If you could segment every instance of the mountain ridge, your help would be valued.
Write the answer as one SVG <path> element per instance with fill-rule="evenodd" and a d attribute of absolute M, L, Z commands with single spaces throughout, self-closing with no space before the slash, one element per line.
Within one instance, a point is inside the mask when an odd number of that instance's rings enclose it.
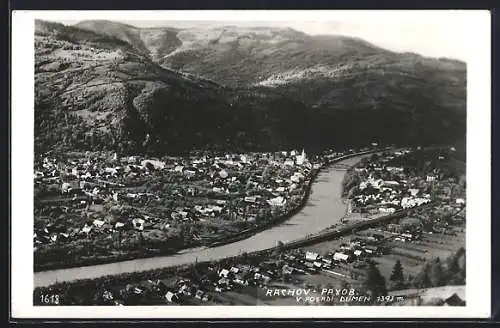
<path fill-rule="evenodd" d="M 71 26 L 37 20 L 35 35 L 35 73 L 37 140 L 38 149 L 73 147 L 85 149 L 108 148 L 131 152 L 144 151 L 178 151 L 195 148 L 272 149 L 300 146 L 322 148 L 334 145 L 361 143 L 374 140 L 410 142 L 430 142 L 455 139 L 465 133 L 465 64 L 451 60 L 432 59 L 412 54 L 397 54 L 352 38 L 315 38 L 291 29 L 237 28 L 219 30 L 155 28 L 140 29 L 126 24 L 104 21 L 81 22 Z M 173 54 L 165 59 L 164 53 Z"/>

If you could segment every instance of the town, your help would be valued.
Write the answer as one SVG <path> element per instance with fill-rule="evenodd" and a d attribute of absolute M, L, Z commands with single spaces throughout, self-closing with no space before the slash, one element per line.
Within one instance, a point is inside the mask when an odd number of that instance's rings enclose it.
<path fill-rule="evenodd" d="M 287 218 L 303 204 L 315 175 L 327 160 L 371 149 L 367 147 L 362 150 L 352 148 L 344 152 L 331 151 L 308 157 L 304 150 L 300 152 L 295 150 L 272 153 L 257 153 L 226 155 L 199 153 L 184 157 L 147 158 L 136 156 L 119 157 L 113 153 L 78 153 L 53 156 L 46 154 L 35 160 L 35 221 L 34 240 L 35 270 L 44 270 L 72 266 L 86 265 L 163 254 L 172 254 L 182 249 L 199 246 L 207 246 L 230 242 L 249 235 Z"/>
<path fill-rule="evenodd" d="M 271 249 L 236 256 L 218 261 L 194 263 L 187 265 L 37 288 L 34 294 L 34 304 L 44 304 L 39 297 L 49 294 L 61 295 L 61 304 L 161 305 L 290 305 L 309 304 L 332 305 L 409 305 L 462 305 L 466 303 L 460 291 L 465 284 L 465 164 L 453 146 L 429 148 L 419 147 L 377 151 L 346 171 L 342 191 L 348 205 L 346 214 L 340 221 L 313 238 L 307 237 L 297 243 L 279 244 Z M 190 235 L 199 240 L 207 238 L 199 227 L 224 214 L 230 222 L 246 222 L 240 218 L 254 218 L 253 225 L 266 218 L 282 215 L 301 204 L 316 171 L 325 165 L 325 155 L 308 159 L 305 153 L 293 151 L 285 153 L 218 157 L 197 157 L 189 162 L 157 162 L 135 159 L 124 168 L 112 172 L 104 166 L 99 170 L 83 169 L 77 172 L 98 179 L 104 178 L 97 172 L 110 172 L 104 176 L 111 187 L 93 192 L 94 185 L 82 188 L 88 197 L 80 207 L 90 209 L 114 200 L 127 199 L 127 203 L 140 202 L 148 208 L 158 199 L 154 188 L 148 188 L 151 195 L 135 191 L 136 198 L 128 196 L 123 187 L 148 176 L 150 183 L 168 180 L 172 184 L 178 183 L 177 202 L 172 202 L 173 214 L 169 228 L 175 229 L 182 222 L 194 222 Z M 450 293 L 437 300 L 423 299 L 414 289 L 438 288 L 454 285 Z M 153 218 L 161 213 L 157 212 L 130 227 L 130 231 L 142 232 L 158 223 Z M 83 235 L 87 238 L 110 222 L 104 222 L 98 229 L 95 223 L 80 226 L 73 236 Z M 197 194 L 218 196 L 218 203 L 195 203 Z M 323 295 L 325 291 L 346 290 L 348 295 Z M 59 165 L 45 160 L 47 170 L 38 172 L 45 174 Z M 299 299 L 298 290 L 309 291 Z M 249 225 L 240 224 L 239 230 L 249 229 Z M 117 221 L 109 230 L 127 231 L 117 229 Z M 73 187 L 64 185 L 58 193 Z M 75 205 L 80 196 L 73 194 Z M 233 186 L 239 182 L 241 190 Z M 342 152 L 331 157 L 346 155 Z M 283 294 L 275 290 L 290 291 Z M 136 172 L 130 167 L 140 167 Z M 186 209 L 188 200 L 192 207 Z"/>

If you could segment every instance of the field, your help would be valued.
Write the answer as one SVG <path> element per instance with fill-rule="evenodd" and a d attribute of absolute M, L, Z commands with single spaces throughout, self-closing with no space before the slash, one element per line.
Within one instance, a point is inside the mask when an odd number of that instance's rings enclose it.
<path fill-rule="evenodd" d="M 377 268 L 388 282 L 395 264 L 399 260 L 403 267 L 403 271 L 406 278 L 416 276 L 419 272 L 425 262 L 437 257 L 443 259 L 455 252 L 461 247 L 465 247 L 465 232 L 460 228 L 454 228 L 456 235 L 432 234 L 424 234 L 422 240 L 410 242 L 395 241 L 391 240 L 386 243 L 391 246 L 391 253 L 372 257 L 373 261 L 377 263 Z M 333 268 L 328 270 L 330 273 L 323 271 L 317 274 L 311 275 L 304 275 L 300 277 L 304 284 L 315 286 L 325 286 L 329 285 L 338 286 L 346 282 L 353 286 L 355 286 L 362 283 L 362 276 L 363 268 L 355 268 L 357 262 L 337 265 Z M 343 238 L 324 242 L 309 246 L 302 250 L 309 251 L 324 255 L 339 250 L 342 243 L 348 243 L 349 239 L 352 235 Z M 383 234 L 386 238 L 394 236 L 391 233 L 373 229 L 369 229 L 365 232 L 375 232 L 379 234 Z M 351 278 L 351 272 L 360 273 L 356 279 Z"/>

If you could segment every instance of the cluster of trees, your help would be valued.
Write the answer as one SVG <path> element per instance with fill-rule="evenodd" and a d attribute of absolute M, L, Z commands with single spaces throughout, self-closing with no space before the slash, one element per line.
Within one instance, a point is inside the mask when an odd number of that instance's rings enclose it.
<path fill-rule="evenodd" d="M 462 154 L 447 147 L 425 147 L 401 157 L 397 157 L 391 160 L 388 164 L 396 166 L 403 165 L 408 168 L 410 174 L 423 176 L 427 174 L 432 174 L 437 169 L 442 174 L 444 179 L 449 178 L 453 178 L 458 180 L 461 176 L 465 174 L 465 161 L 461 158 Z"/>
<path fill-rule="evenodd" d="M 380 296 L 387 296 L 387 288 L 386 281 L 384 277 L 380 272 L 377 267 L 375 262 L 370 261 L 367 271 L 366 278 L 363 284 L 364 289 L 369 293 L 373 300 Z"/>
<path fill-rule="evenodd" d="M 465 264 L 465 250 L 463 247 L 443 261 L 438 258 L 433 259 L 425 264 L 417 276 L 413 278 L 412 285 L 416 288 L 426 288 L 443 286 L 448 285 L 461 285 L 465 284 L 466 275 Z"/>
<path fill-rule="evenodd" d="M 368 291 L 373 298 L 387 295 L 388 290 L 399 290 L 409 288 L 416 288 L 420 289 L 451 285 L 464 285 L 466 276 L 465 271 L 465 249 L 462 247 L 443 261 L 439 257 L 425 263 L 418 275 L 414 277 L 405 275 L 403 266 L 399 260 L 395 264 L 388 282 L 386 280 L 377 267 L 375 262 L 370 261 L 367 270 L 366 278 L 363 284 L 364 289 Z"/>
<path fill-rule="evenodd" d="M 358 186 L 361 181 L 361 177 L 359 173 L 357 172 L 352 168 L 350 168 L 346 173 L 342 182 L 342 196 L 345 197 L 349 197 L 352 193 L 354 189 Z"/>
<path fill-rule="evenodd" d="M 170 228 L 169 231 L 158 230 L 154 230 L 150 232 L 140 232 L 133 230 L 129 230 L 117 231 L 109 234 L 103 233 L 98 236 L 91 232 L 89 236 L 84 236 L 76 235 L 74 240 L 68 242 L 43 245 L 38 246 L 34 254 L 34 264 L 36 269 L 63 267 L 106 262 L 135 257 L 156 254 L 169 254 L 190 246 L 193 242 L 193 232 L 191 228 L 181 224 L 176 228 Z M 107 236 L 111 236 L 108 240 Z"/>

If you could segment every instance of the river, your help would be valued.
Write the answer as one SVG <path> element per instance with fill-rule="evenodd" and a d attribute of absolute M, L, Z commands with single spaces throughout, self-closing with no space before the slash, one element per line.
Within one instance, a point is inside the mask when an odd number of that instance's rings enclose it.
<path fill-rule="evenodd" d="M 184 250 L 174 255 L 140 259 L 90 266 L 35 272 L 34 277 L 34 287 L 48 286 L 57 282 L 96 278 L 107 275 L 111 275 L 148 270 L 191 263 L 197 261 L 201 262 L 220 259 L 237 255 L 243 252 L 249 252 L 267 249 L 276 246 L 277 241 L 288 242 L 302 238 L 310 234 L 316 233 L 340 221 L 345 214 L 347 206 L 343 201 L 341 195 L 341 184 L 346 170 L 341 167 L 352 166 L 368 154 L 354 157 L 348 158 L 326 168 L 319 173 L 316 180 L 313 184 L 307 204 L 301 211 L 285 222 L 240 241 L 212 248 L 196 248 Z"/>

